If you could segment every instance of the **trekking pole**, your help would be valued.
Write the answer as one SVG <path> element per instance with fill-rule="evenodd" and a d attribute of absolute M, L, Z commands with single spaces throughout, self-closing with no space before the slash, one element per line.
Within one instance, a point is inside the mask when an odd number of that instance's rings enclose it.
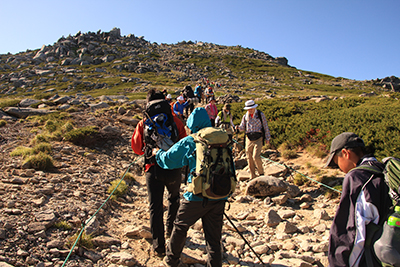
<path fill-rule="evenodd" d="M 245 238 L 240 232 L 228 216 L 224 211 L 224 214 L 225 216 L 234 228 L 241 237 L 249 247 L 251 250 L 256 256 L 260 261 L 263 266 L 265 266 L 265 265 L 261 258 L 260 257 L 254 250 Z"/>

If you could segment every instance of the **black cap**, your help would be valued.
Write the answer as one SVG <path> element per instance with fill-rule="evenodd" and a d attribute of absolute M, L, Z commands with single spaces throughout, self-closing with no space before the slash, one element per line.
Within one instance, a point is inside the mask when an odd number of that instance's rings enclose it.
<path fill-rule="evenodd" d="M 325 167 L 332 166 L 336 166 L 336 165 L 333 160 L 334 155 L 338 152 L 344 148 L 365 147 L 364 141 L 358 136 L 354 133 L 350 132 L 345 132 L 343 133 L 338 135 L 332 140 L 330 150 L 330 154 L 328 159 L 325 165 Z"/>

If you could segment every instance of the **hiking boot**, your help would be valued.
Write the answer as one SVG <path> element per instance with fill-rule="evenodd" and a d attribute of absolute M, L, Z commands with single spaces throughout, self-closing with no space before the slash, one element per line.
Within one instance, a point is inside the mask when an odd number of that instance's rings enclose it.
<path fill-rule="evenodd" d="M 154 256 L 158 257 L 159 258 L 164 258 L 166 254 L 165 251 L 163 252 L 154 251 Z"/>
<path fill-rule="evenodd" d="M 162 262 L 165 267 L 174 267 L 174 266 L 168 263 L 167 264 L 167 259 L 168 257 L 166 256 L 164 257 Z M 175 266 L 178 267 L 187 267 L 187 265 L 182 263 L 180 260 L 179 263 Z"/>

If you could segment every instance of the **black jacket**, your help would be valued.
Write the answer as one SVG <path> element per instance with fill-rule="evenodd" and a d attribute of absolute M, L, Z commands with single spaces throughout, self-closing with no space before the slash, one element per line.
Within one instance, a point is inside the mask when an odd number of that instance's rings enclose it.
<path fill-rule="evenodd" d="M 374 174 L 368 170 L 358 169 L 352 169 L 345 177 L 343 182 L 341 199 L 330 230 L 328 258 L 330 267 L 351 266 L 366 266 L 364 255 L 364 246 L 366 227 L 371 221 L 381 225 L 386 218 L 386 212 L 391 205 L 391 200 L 388 194 L 388 187 L 384 180 L 383 175 Z M 372 157 L 364 157 L 362 161 L 361 165 L 373 165 L 383 170 L 384 165 Z M 360 216 L 360 220 L 356 220 L 356 216 Z"/>

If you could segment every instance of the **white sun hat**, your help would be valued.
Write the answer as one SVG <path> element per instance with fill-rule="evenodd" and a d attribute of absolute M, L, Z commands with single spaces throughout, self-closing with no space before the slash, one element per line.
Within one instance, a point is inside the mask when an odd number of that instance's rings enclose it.
<path fill-rule="evenodd" d="M 259 105 L 257 104 L 252 100 L 249 100 L 245 102 L 245 106 L 244 109 L 246 110 L 255 108 Z"/>

